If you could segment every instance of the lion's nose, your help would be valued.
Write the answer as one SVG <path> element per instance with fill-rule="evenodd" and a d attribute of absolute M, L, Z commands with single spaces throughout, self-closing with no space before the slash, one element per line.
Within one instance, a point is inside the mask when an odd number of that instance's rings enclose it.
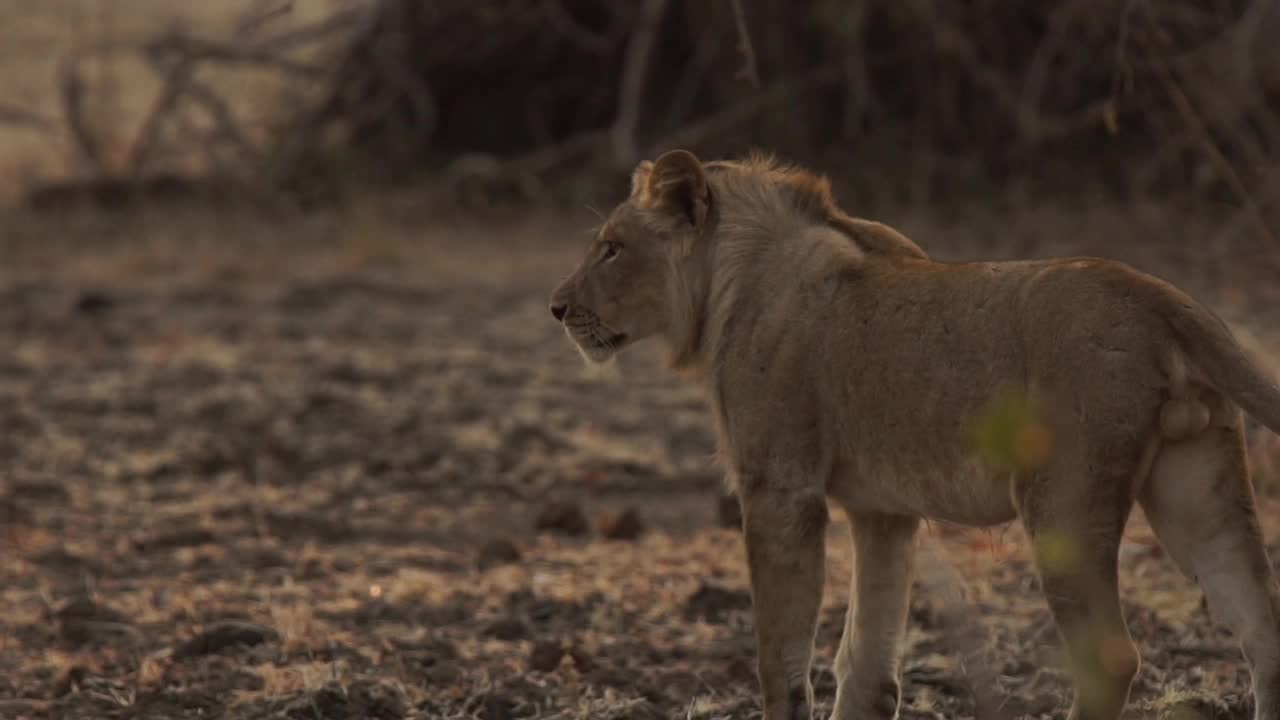
<path fill-rule="evenodd" d="M 562 321 L 567 311 L 567 304 L 553 304 L 549 307 L 551 312 L 557 321 Z"/>

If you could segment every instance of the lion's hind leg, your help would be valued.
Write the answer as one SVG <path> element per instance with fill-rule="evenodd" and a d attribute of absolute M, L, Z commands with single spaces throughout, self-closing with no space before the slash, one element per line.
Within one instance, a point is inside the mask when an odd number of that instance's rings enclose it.
<path fill-rule="evenodd" d="M 1091 476 L 1102 466 L 1097 462 L 1079 462 L 1074 456 L 1064 453 L 1060 462 L 1018 482 L 1015 491 L 1020 516 L 1031 540 L 1041 587 L 1064 644 L 1074 685 L 1074 698 L 1069 720 L 1116 720 L 1127 703 L 1131 683 L 1141 663 L 1121 611 L 1118 588 L 1118 553 L 1121 536 L 1133 501 L 1129 498 L 1130 477 L 1119 476 L 1136 470 L 1136 466 L 1113 476 Z"/>
<path fill-rule="evenodd" d="M 1196 580 L 1207 597 L 1211 613 L 1230 628 L 1241 643 L 1253 675 L 1257 719 L 1280 720 L 1280 594 L 1261 538 L 1247 467 L 1240 415 L 1216 397 L 1210 397 L 1213 416 L 1207 427 L 1190 437 L 1165 441 L 1138 499 L 1159 540 L 1184 573 Z"/>

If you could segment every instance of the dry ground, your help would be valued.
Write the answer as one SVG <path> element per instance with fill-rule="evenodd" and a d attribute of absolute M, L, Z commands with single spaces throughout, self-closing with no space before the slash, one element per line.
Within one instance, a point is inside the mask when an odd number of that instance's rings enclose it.
<path fill-rule="evenodd" d="M 656 348 L 637 347 L 604 373 L 585 368 L 545 311 L 547 293 L 572 261 L 590 221 L 523 219 L 499 225 L 443 224 L 391 208 L 300 219 L 292 226 L 230 215 L 164 213 L 132 218 L 7 219 L 0 290 L 0 640 L 0 716 L 68 718 L 634 718 L 757 718 L 748 597 L 740 534 L 719 524 L 711 435 L 697 389 L 663 371 Z M 1065 699 L 1055 636 L 1031 576 L 1017 527 L 966 533 L 935 525 L 921 538 L 922 571 L 913 602 L 905 676 L 906 718 L 971 718 L 977 691 L 996 696 L 1009 716 L 1062 717 Z M 1089 214 L 1061 212 L 999 233 L 974 231 L 973 217 L 900 218 L 922 244 L 944 257 L 1100 252 L 1119 256 L 1188 284 L 1265 350 L 1275 348 L 1278 308 L 1266 265 L 1194 246 L 1201 228 L 1181 221 L 1131 219 L 1116 228 Z M 1138 520 L 1122 552 L 1127 614 L 1146 661 L 1135 691 L 1134 716 L 1248 717 L 1247 677 L 1232 640 L 1200 609 L 1200 596 L 1154 545 Z M 831 527 L 828 592 L 819 633 L 815 679 L 824 710 L 833 699 L 830 666 L 852 563 L 839 514 Z M 1261 472 L 1273 472 L 1276 445 L 1257 444 Z M 984 652 L 962 659 L 956 646 L 976 639 Z M 1033 234 L 1047 218 L 1057 231 Z"/>

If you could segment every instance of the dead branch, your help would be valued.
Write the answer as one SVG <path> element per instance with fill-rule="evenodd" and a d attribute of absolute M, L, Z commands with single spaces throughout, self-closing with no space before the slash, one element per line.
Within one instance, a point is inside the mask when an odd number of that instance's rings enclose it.
<path fill-rule="evenodd" d="M 471 154 L 457 159 L 446 172 L 452 185 L 460 187 L 477 182 L 510 182 L 528 192 L 541 185 L 540 177 L 562 168 L 607 155 L 615 140 L 611 129 L 583 133 L 564 141 L 506 161 L 490 156 Z M 781 79 L 745 100 L 678 130 L 646 146 L 643 157 L 653 157 L 668 149 L 695 146 L 709 138 L 741 126 L 760 113 L 785 102 L 795 101 L 803 96 L 839 81 L 843 73 L 843 60 L 808 72 Z"/>
<path fill-rule="evenodd" d="M 1022 138 L 1027 142 L 1034 143 L 1070 136 L 1103 123 L 1110 109 L 1110 98 L 1102 97 L 1085 104 L 1073 112 L 1057 117 L 1046 116 L 1035 107 L 1023 102 L 1007 77 L 999 70 L 984 63 L 969 35 L 938 17 L 935 9 L 930 5 L 913 0 L 910 4 L 933 34 L 937 47 L 953 59 L 965 70 L 974 86 L 986 93 L 1000 110 L 1010 119 Z"/>
<path fill-rule="evenodd" d="M 259 45 L 241 45 L 222 43 L 205 38 L 201 38 L 181 30 L 173 30 L 147 43 L 144 50 L 149 53 L 178 55 L 194 61 L 207 61 L 246 65 L 261 66 L 307 77 L 324 77 L 327 73 L 323 68 L 292 60 L 267 47 Z"/>
<path fill-rule="evenodd" d="M 670 95 L 670 99 L 659 127 L 664 128 L 678 127 L 686 121 L 693 107 L 695 99 L 703 81 L 711 70 L 725 39 L 726 29 L 724 25 L 717 23 L 711 23 L 699 38 L 693 59 Z"/>
<path fill-rule="evenodd" d="M 240 126 L 229 104 L 208 86 L 194 77 L 189 77 L 186 91 L 188 96 L 204 108 L 214 123 L 214 137 L 223 141 L 236 148 L 243 158 L 252 162 L 261 159 L 261 152 Z"/>
<path fill-rule="evenodd" d="M 740 0 L 730 0 L 739 39 L 739 50 L 742 56 L 743 64 L 736 77 L 740 79 L 744 79 L 754 88 L 758 89 L 760 85 L 756 56 L 752 45 L 744 11 Z"/>
<path fill-rule="evenodd" d="M 844 138 L 849 138 L 857 133 L 862 121 L 879 108 L 879 104 L 872 80 L 872 74 L 868 64 L 868 52 L 866 42 L 866 24 L 869 7 L 860 3 L 849 12 L 857 12 L 856 20 L 847 35 L 846 54 L 844 63 L 845 71 L 843 86 L 846 94 L 845 106 L 842 110 L 842 122 Z"/>
<path fill-rule="evenodd" d="M 611 52 L 617 44 L 619 38 L 616 31 L 622 24 L 619 17 L 615 16 L 614 21 L 606 33 L 598 33 L 582 26 L 563 6 L 558 0 L 543 0 L 541 6 L 548 25 L 557 33 L 581 49 L 595 55 L 605 55 Z"/>
<path fill-rule="evenodd" d="M 639 120 L 640 106 L 657 29 L 667 5 L 667 0 L 647 0 L 640 14 L 637 27 L 628 44 L 615 119 L 611 134 L 614 162 L 619 167 L 629 167 L 638 161 L 636 131 Z"/>
<path fill-rule="evenodd" d="M 55 121 L 37 112 L 6 104 L 0 104 L 0 124 L 18 127 L 23 127 L 38 130 L 49 131 L 54 129 Z"/>
<path fill-rule="evenodd" d="M 540 175 L 576 161 L 601 154 L 613 137 L 609 131 L 596 131 L 582 134 L 568 140 L 525 155 L 508 164 L 509 172 L 519 175 Z"/>
<path fill-rule="evenodd" d="M 294 11 L 294 0 L 272 0 L 257 3 L 246 12 L 235 23 L 236 37 L 247 37 L 255 34 L 271 22 Z"/>
<path fill-rule="evenodd" d="M 1128 58 L 1128 48 L 1130 19 L 1137 6 L 1138 0 L 1128 0 L 1125 5 L 1119 22 L 1112 79 L 1104 121 L 1108 132 L 1114 135 L 1118 132 L 1117 101 L 1121 93 L 1131 87 L 1133 78 L 1133 70 Z"/>
<path fill-rule="evenodd" d="M 804 96 L 840 81 L 843 76 L 843 59 L 840 61 L 822 66 L 811 71 L 780 79 L 744 100 L 665 136 L 661 140 L 650 145 L 650 154 L 669 148 L 694 146 L 710 137 L 732 130 L 772 107 L 787 102 L 797 101 Z"/>
<path fill-rule="evenodd" d="M 284 52 L 331 38 L 336 35 L 344 35 L 352 33 L 353 27 L 357 27 L 362 20 L 370 14 L 368 10 L 361 8 L 351 8 L 335 12 L 318 21 L 305 26 L 283 30 L 261 38 L 254 44 L 259 47 L 271 48 L 278 52 Z"/>
<path fill-rule="evenodd" d="M 59 91 L 64 122 L 71 137 L 72 143 L 83 163 L 87 164 L 91 173 L 95 175 L 102 175 L 106 170 L 101 148 L 86 119 L 84 104 L 85 98 L 85 90 L 80 73 L 81 55 L 73 55 L 62 62 L 59 72 Z"/>
<path fill-rule="evenodd" d="M 1214 140 L 1210 129 L 1184 91 L 1168 65 L 1158 61 L 1160 50 L 1152 32 L 1147 27 L 1137 34 L 1140 43 L 1149 56 L 1157 60 L 1155 67 L 1159 78 L 1171 102 L 1196 139 L 1206 157 L 1230 188 L 1249 215 L 1258 231 L 1276 247 L 1280 247 L 1276 233 L 1267 222 L 1256 200 L 1248 190 L 1235 169 Z"/>
<path fill-rule="evenodd" d="M 139 130 L 128 156 L 128 172 L 135 176 L 141 175 L 159 142 L 160 136 L 169 116 L 185 93 L 195 66 L 195 59 L 188 57 L 184 57 L 173 63 L 163 72 L 162 87 L 143 123 Z"/>
<path fill-rule="evenodd" d="M 129 171 L 135 175 L 141 174 L 157 146 L 164 127 L 175 114 L 184 99 L 188 98 L 205 109 L 213 123 L 212 139 L 231 145 L 246 160 L 257 160 L 261 156 L 255 145 L 241 128 L 228 104 L 211 87 L 195 78 L 200 63 L 224 61 L 237 62 L 247 57 L 252 63 L 269 56 L 246 53 L 234 47 L 196 38 L 185 33 L 171 31 L 155 41 L 144 44 L 141 50 L 149 65 L 161 78 L 161 90 L 140 129 L 130 154 Z M 220 164 L 215 156 L 215 143 L 207 143 L 203 149 L 213 164 Z M 289 70 L 286 65 L 278 65 L 282 69 Z"/>
<path fill-rule="evenodd" d="M 1041 106 L 1048 82 L 1050 68 L 1055 60 L 1059 59 L 1064 47 L 1069 47 L 1078 36 L 1080 19 L 1089 17 L 1098 11 L 1097 0 L 1076 0 L 1057 7 L 1050 13 L 1047 32 L 1027 63 L 1018 104 L 1028 108 L 1037 109 Z"/>

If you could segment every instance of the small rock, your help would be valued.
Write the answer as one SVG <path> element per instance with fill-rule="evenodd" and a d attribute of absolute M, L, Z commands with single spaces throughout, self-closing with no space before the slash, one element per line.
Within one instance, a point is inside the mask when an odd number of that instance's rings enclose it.
<path fill-rule="evenodd" d="M 282 551 L 272 547 L 253 547 L 245 550 L 240 556 L 245 566 L 257 569 L 266 569 L 282 567 L 288 567 L 291 563 L 290 558 Z"/>
<path fill-rule="evenodd" d="M 176 648 L 173 653 L 173 657 L 180 658 L 217 654 L 226 650 L 242 646 L 250 647 L 279 639 L 279 634 L 272 628 L 251 622 L 234 620 L 227 620 L 214 623 L 203 632 Z"/>
<path fill-rule="evenodd" d="M 516 704 L 509 698 L 500 694 L 491 692 L 485 694 L 476 700 L 474 712 L 480 720 L 512 720 L 515 716 Z"/>
<path fill-rule="evenodd" d="M 125 642 L 131 642 L 138 638 L 138 632 L 129 624 L 105 621 L 81 620 L 69 620 L 62 624 L 61 631 L 63 638 L 72 643 L 77 645 L 89 643 L 114 644 Z"/>
<path fill-rule="evenodd" d="M 0 525 L 15 526 L 30 526 L 34 524 L 34 514 L 24 505 L 19 503 L 17 498 L 4 496 L 0 498 Z"/>
<path fill-rule="evenodd" d="M 428 684 L 445 686 L 454 684 L 462 678 L 463 674 L 460 664 L 458 651 L 452 643 L 443 639 L 429 639 L 425 640 L 392 640 L 393 645 L 400 651 L 400 657 L 408 665 L 418 668 Z"/>
<path fill-rule="evenodd" d="M 909 610 L 909 617 L 910 623 L 922 629 L 928 630 L 935 629 L 939 626 L 941 620 L 936 608 L 923 599 L 917 597 L 912 599 Z"/>
<path fill-rule="evenodd" d="M 733 681 L 742 684 L 750 684 L 756 682 L 756 669 L 755 664 L 742 657 L 735 657 L 729 663 L 727 670 L 728 677 Z"/>
<path fill-rule="evenodd" d="M 687 620 L 701 619 L 713 623 L 723 622 L 730 611 L 749 610 L 751 606 L 750 593 L 743 591 L 731 590 L 703 583 L 686 601 L 684 615 Z"/>
<path fill-rule="evenodd" d="M 247 670 L 237 670 L 227 679 L 227 685 L 230 689 L 254 692 L 262 690 L 265 686 L 265 682 L 263 678 L 254 672 Z"/>
<path fill-rule="evenodd" d="M 576 647 L 570 650 L 569 654 L 577 671 L 584 673 L 590 672 L 597 665 L 594 661 L 586 652 Z"/>
<path fill-rule="evenodd" d="M 211 531 L 201 528 L 186 528 L 135 540 L 134 549 L 140 552 L 156 552 L 188 547 L 193 547 L 216 543 L 218 538 Z"/>
<path fill-rule="evenodd" d="M 628 508 L 620 512 L 611 513 L 604 516 L 599 525 L 601 534 L 604 538 L 612 540 L 635 540 L 645 532 L 646 527 L 637 510 L 633 508 Z"/>
<path fill-rule="evenodd" d="M 450 686 L 460 681 L 463 676 L 463 672 L 456 663 L 443 661 L 432 664 L 425 669 L 425 679 L 427 683 L 439 686 Z"/>
<path fill-rule="evenodd" d="M 89 674 L 89 670 L 85 667 L 81 665 L 71 665 L 58 679 L 53 688 L 53 697 L 62 697 L 68 694 L 78 691 Z"/>
<path fill-rule="evenodd" d="M 130 624 L 129 618 L 121 612 L 99 603 L 88 597 L 83 596 L 68 601 L 52 613 L 62 637 L 69 642 L 77 645 L 93 642 L 111 643 L 131 640 L 137 637 L 137 632 Z"/>
<path fill-rule="evenodd" d="M 70 494 L 61 484 L 36 481 L 16 481 L 10 485 L 8 494 L 15 497 L 21 497 L 30 501 L 45 501 L 60 504 L 64 504 L 70 500 Z"/>
<path fill-rule="evenodd" d="M 97 314 L 111 309 L 116 303 L 115 299 L 104 292 L 95 290 L 89 290 L 81 293 L 75 302 L 74 309 L 78 312 L 89 314 Z"/>
<path fill-rule="evenodd" d="M 740 503 L 735 494 L 722 494 L 717 500 L 717 515 L 720 527 L 728 529 L 742 530 L 742 516 Z"/>
<path fill-rule="evenodd" d="M 585 536 L 589 529 L 587 518 L 581 507 L 577 503 L 565 502 L 554 502 L 545 506 L 539 513 L 535 521 L 535 529 L 539 531 L 548 531 L 572 537 L 578 537 Z"/>
<path fill-rule="evenodd" d="M 128 623 L 128 617 L 122 613 L 106 605 L 99 603 L 86 595 L 69 600 L 52 613 L 54 619 L 64 623 L 73 620 L 83 620 L 122 623 Z"/>
<path fill-rule="evenodd" d="M 497 619 L 484 628 L 483 632 L 485 636 L 505 641 L 512 641 L 522 639 L 529 635 L 529 628 L 522 620 L 512 617 Z"/>
<path fill-rule="evenodd" d="M 554 671 L 559 665 L 566 653 L 559 644 L 542 640 L 534 645 L 529 655 L 529 666 L 531 670 L 545 673 Z"/>
<path fill-rule="evenodd" d="M 1000 671 L 1002 675 L 1015 677 L 1022 676 L 1030 676 L 1034 675 L 1037 669 L 1036 665 L 1024 659 L 1011 659 L 1002 664 Z"/>
<path fill-rule="evenodd" d="M 494 538 L 485 543 L 478 552 L 477 563 L 478 567 L 482 570 L 506 564 L 516 563 L 521 560 L 521 553 L 512 541 L 506 538 Z"/>
<path fill-rule="evenodd" d="M 91 563 L 79 555 L 71 552 L 62 547 L 56 547 L 32 557 L 31 561 L 36 564 L 48 568 L 68 572 L 75 572 L 91 567 Z"/>

